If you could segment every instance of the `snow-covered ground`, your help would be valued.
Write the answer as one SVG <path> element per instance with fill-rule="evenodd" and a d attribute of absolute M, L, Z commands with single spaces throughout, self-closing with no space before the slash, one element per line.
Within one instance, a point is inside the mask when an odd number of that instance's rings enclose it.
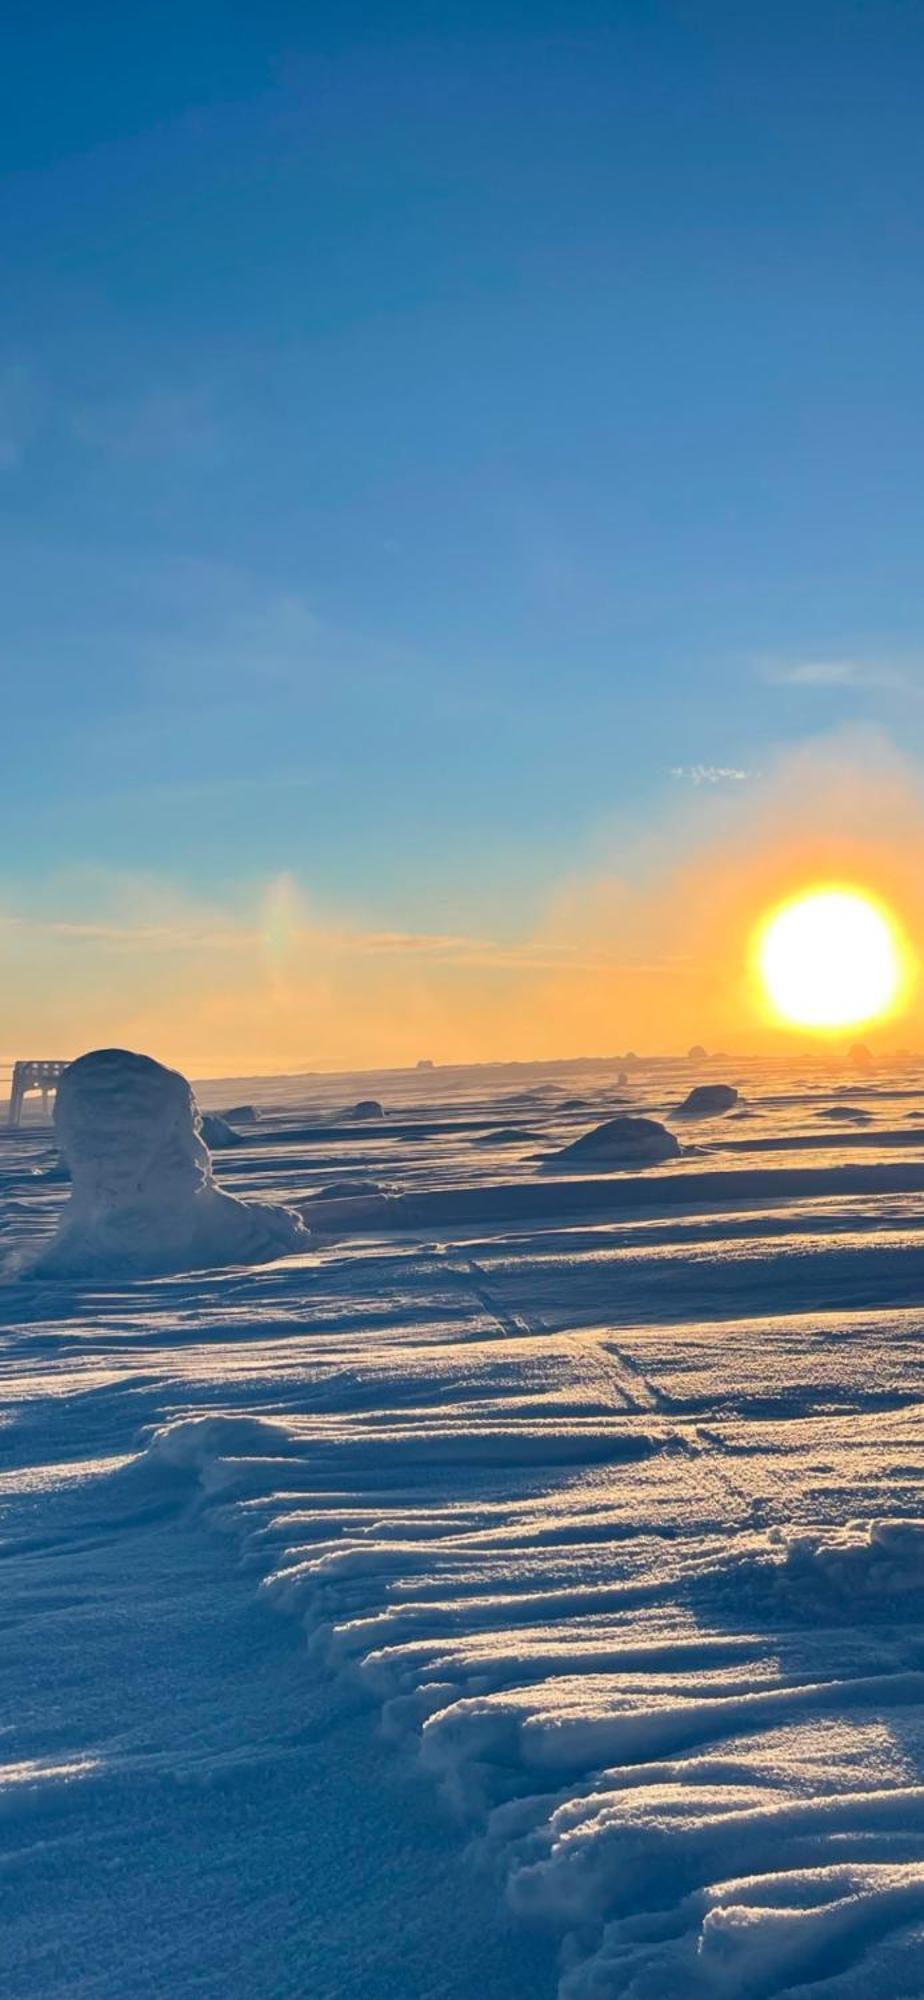
<path fill-rule="evenodd" d="M 251 1100 L 265 1115 L 214 1163 L 232 1194 L 299 1204 L 315 1234 L 308 1249 L 270 1264 L 130 1281 L 10 1278 L 2 1287 L 2 1830 L 5 1994 L 24 1996 L 359 1996 L 359 2000 L 597 2000 L 818 1994 L 913 2000 L 924 1992 L 924 1206 L 924 1075 L 911 1065 L 857 1075 L 808 1064 L 710 1064 L 581 1065 L 224 1083 L 199 1092 L 212 1110 Z M 52 1234 L 66 1194 L 47 1135 L 34 1125 L 0 1140 L 1 1250 L 9 1260 Z M 551 1156 L 619 1113 L 661 1120 L 680 1139 L 680 1155 L 628 1172 Z M 736 1083 L 742 1101 L 717 1119 L 674 1118 L 692 1082 Z M 381 1121 L 345 1118 L 359 1098 L 383 1102 Z"/>

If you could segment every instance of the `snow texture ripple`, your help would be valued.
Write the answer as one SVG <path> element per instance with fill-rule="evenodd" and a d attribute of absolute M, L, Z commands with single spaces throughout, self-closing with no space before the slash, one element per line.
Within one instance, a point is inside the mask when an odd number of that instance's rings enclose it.
<path fill-rule="evenodd" d="M 388 1741 L 439 1794 L 462 1875 L 493 1883 L 510 1920 L 555 1945 L 560 2000 L 745 2000 L 824 1993 L 825 2000 L 912 2000 L 924 1990 L 924 1475 L 920 1201 L 924 1084 L 900 1077 L 870 1083 L 864 1131 L 828 1132 L 810 1183 L 793 1163 L 832 1087 L 757 1066 L 742 1076 L 755 1126 L 716 1131 L 709 1160 L 672 1159 L 633 1180 L 614 1176 L 609 1212 L 598 1180 L 561 1180 L 557 1217 L 528 1145 L 512 1163 L 498 1102 L 480 1074 L 438 1080 L 448 1103 L 389 1107 L 387 1135 L 370 1139 L 279 1102 L 228 1165 L 242 1191 L 274 1188 L 306 1203 L 338 1173 L 387 1171 L 397 1205 L 370 1210 L 371 1233 L 332 1229 L 322 1254 L 234 1275 L 92 1293 L 94 1364 L 135 1398 L 146 1383 L 148 1428 L 137 1454 L 108 1473 L 116 1518 L 129 1491 L 189 1495 L 196 1519 L 233 1540 L 261 1601 L 304 1626 L 313 1676 L 366 1694 Z M 45 1386 L 87 1364 L 87 1303 L 62 1287 L 43 1306 L 31 1288 Z M 529 1111 L 547 1149 L 603 1118 L 611 1083 L 605 1074 L 582 1077 L 582 1109 L 564 1109 L 552 1091 Z M 678 1078 L 654 1071 L 632 1078 L 639 1115 L 668 1116 Z M 440 1226 L 408 1226 L 416 1201 Z M 16 1312 L 28 1322 L 30 1286 L 17 1286 Z M 382 1893 L 404 1894 L 394 1865 Z M 345 1783 L 344 1813 L 363 1810 Z M 513 1184 L 523 1212 L 506 1214 Z"/>

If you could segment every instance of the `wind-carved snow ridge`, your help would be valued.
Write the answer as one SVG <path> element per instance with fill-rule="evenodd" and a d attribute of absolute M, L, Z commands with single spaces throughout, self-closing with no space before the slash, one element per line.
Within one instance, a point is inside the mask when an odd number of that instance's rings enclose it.
<path fill-rule="evenodd" d="M 85 1561 L 85 1520 L 107 1523 L 106 1577 L 154 1551 L 169 1594 L 178 1517 L 229 1535 L 260 1601 L 303 1624 L 313 1670 L 295 1674 L 292 1701 L 319 1719 L 349 1707 L 356 1748 L 362 1720 L 328 1683 L 340 1676 L 364 1688 L 385 1739 L 445 1801 L 447 1847 L 461 1869 L 477 1865 L 518 1925 L 542 1932 L 560 1954 L 561 2000 L 921 2000 L 924 1981 L 924 1356 L 920 1327 L 924 1075 L 864 1093 L 864 1130 L 819 1130 L 833 1085 L 751 1065 L 742 1077 L 753 1126 L 720 1119 L 697 1133 L 700 1160 L 542 1171 L 542 1161 L 615 1104 L 612 1065 L 552 1093 L 470 1073 L 413 1117 L 400 1079 L 377 1082 L 390 1117 L 374 1129 L 333 1118 L 371 1082 L 311 1082 L 313 1114 L 268 1096 L 258 1132 L 224 1156 L 226 1183 L 247 1197 L 285 1186 L 312 1224 L 330 1189 L 316 1253 L 150 1284 L 4 1288 L 8 1325 L 32 1321 L 4 1350 L 4 1430 L 27 1485 L 19 1604 L 32 1617 L 46 1494 L 55 1580 Z M 134 1068 L 131 1149 L 101 1083 L 70 1218 L 54 1254 L 105 1275 L 141 1256 L 208 1262 L 188 1218 L 211 1181 L 181 1078 L 182 1110 L 151 1109 Z M 375 1850 L 374 1938 L 397 1936 L 419 1890 L 404 1862 L 408 1785 L 377 1786 L 373 1810 L 323 1723 L 305 1731 L 335 1819 Z M 223 1746 L 246 1747 L 251 1640 L 225 1673 L 205 1624 L 232 1589 L 220 1553 L 196 1550 L 213 1584 L 171 1630 L 193 1633 L 187 1669 Z M 52 1220 L 62 1194 L 43 1136 L 20 1132 L 0 1145 L 1 1230 L 15 1250 Z M 42 1893 L 66 1906 L 56 1959 L 85 1938 L 85 1904 L 46 1863 L 52 1824 L 17 1857 L 48 1969 Z M 688 1087 L 688 1069 L 632 1069 L 633 1109 L 662 1117 Z M 23 1742 L 30 1788 L 61 1730 L 57 1682 Z M 500 1083 L 529 1098 L 530 1142 L 516 1152 L 503 1143 Z M 49 1592 L 66 1666 L 85 1635 L 82 1584 L 71 1611 Z M 105 1645 L 113 1717 L 124 1725 L 122 1665 Z M 482 1993 L 479 1919 L 472 1917 L 470 1981 Z M 95 1697 L 74 1754 L 98 1750 Z M 341 1178 L 376 1180 L 388 1194 L 347 1196 Z M 441 1871 L 456 1913 L 473 1885 Z M 71 1491 L 78 1542 L 58 1537 Z M 543 1972 L 512 1990 L 548 2000 Z M 239 1082 L 214 1097 L 242 1103 L 256 1086 Z M 273 1626 L 251 1617 L 272 1659 Z M 188 1962 L 202 1964 L 198 1911 Z M 293 1776 L 293 1837 L 305 1827 Z M 60 1780 L 76 1803 L 78 1762 Z"/>
<path fill-rule="evenodd" d="M 112 1049 L 94 1051 L 73 1062 L 61 1078 L 55 1106 L 55 1125 L 60 1151 L 71 1173 L 72 1192 L 57 1235 L 32 1266 L 35 1276 L 77 1277 L 154 1274 L 268 1260 L 308 1246 L 309 1236 L 297 1213 L 282 1206 L 237 1199 L 216 1187 L 194 1094 L 182 1075 L 143 1055 Z"/>
<path fill-rule="evenodd" d="M 827 2000 L 911 2000 L 924 1984 L 924 1540 L 917 1314 L 894 1315 L 885 1328 L 860 1315 L 613 1327 L 632 1258 L 619 1225 L 490 1236 L 475 1244 L 356 1249 L 326 1258 L 300 1323 L 312 1367 L 296 1413 L 206 1415 L 160 1428 L 143 1460 L 160 1475 L 196 1478 L 206 1518 L 236 1539 L 267 1600 L 302 1623 L 317 1667 L 359 1680 L 376 1705 L 386 1737 L 413 1756 L 468 1834 L 472 1863 L 491 1871 L 514 1918 L 552 1933 L 562 1947 L 560 2000 L 760 2000 L 821 1990 Z M 681 1250 L 671 1233 L 659 1256 L 678 1313 L 702 1249 Z M 886 1354 L 892 1407 L 881 1406 Z M 837 1404 L 831 1411 L 832 1353 L 836 1353 Z"/>
<path fill-rule="evenodd" d="M 680 1536 L 692 1465 L 674 1450 L 669 1428 L 651 1418 L 610 1438 L 604 1486 L 567 1467 L 551 1472 L 537 1411 L 552 1382 L 537 1385 L 534 1415 L 508 1416 L 507 1437 L 518 1427 L 520 1475 L 511 1480 L 502 1419 L 460 1433 L 441 1404 L 402 1421 L 400 1398 L 423 1384 L 416 1356 L 388 1412 L 374 1413 L 369 1399 L 331 1418 L 204 1418 L 167 1427 L 152 1440 L 147 1459 L 196 1473 L 214 1525 L 237 1536 L 275 1606 L 302 1619 L 316 1661 L 361 1678 L 379 1706 L 386 1735 L 411 1749 L 475 1839 L 475 1856 L 496 1871 L 511 1912 L 563 1939 L 562 2000 L 671 2000 L 674 1995 L 758 1997 L 801 1992 L 823 1977 L 826 1995 L 898 1994 L 924 1948 L 924 1783 L 915 1782 L 924 1713 L 924 1671 L 901 1636 L 800 1625 L 768 1636 L 742 1616 L 707 1615 L 709 1581 L 728 1596 L 730 1574 L 780 1566 L 775 1544 L 745 1534 L 731 1566 L 693 1469 L 694 1534 Z M 858 1970 L 872 1941 L 882 1945 L 885 1984 L 864 1984 Z M 866 1548 L 902 1543 L 902 1524 L 879 1524 Z M 655 1517 L 667 1515 L 681 1544 L 660 1537 Z M 501 1374 L 485 1355 L 483 1389 Z M 698 1616 L 692 1612 L 700 1580 L 708 1587 Z M 455 1446 L 448 1479 L 441 1446 Z"/>

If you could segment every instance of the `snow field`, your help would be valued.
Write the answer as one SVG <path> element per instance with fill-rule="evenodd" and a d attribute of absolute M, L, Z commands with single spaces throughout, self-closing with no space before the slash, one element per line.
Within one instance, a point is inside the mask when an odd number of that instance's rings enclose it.
<path fill-rule="evenodd" d="M 324 1139 L 312 1153 L 283 1116 L 221 1165 L 235 1187 L 302 1201 L 348 1168 L 388 1175 L 397 1206 L 358 1233 L 341 1221 L 306 1254 L 263 1266 L 104 1286 L 12 1286 L 7 1300 L 36 1343 L 10 1383 L 10 1420 L 25 1449 L 33 1422 L 61 1437 L 76 1411 L 86 1472 L 120 1507 L 169 1499 L 230 1542 L 259 1601 L 304 1627 L 312 1683 L 362 1692 L 393 1758 L 438 1796 L 461 1876 L 490 1882 L 512 1921 L 560 1952 L 560 2000 L 796 1995 L 818 1990 L 835 2000 L 913 2000 L 924 1988 L 924 1412 L 920 1356 L 922 1253 L 917 1207 L 924 1134 L 897 1148 L 890 1135 L 921 1103 L 864 1091 L 863 1173 L 855 1167 L 857 1132 L 827 1131 L 809 1184 L 792 1158 L 823 1105 L 805 1085 L 782 1091 L 756 1076 L 743 1080 L 761 1174 L 747 1164 L 741 1124 L 708 1133 L 710 1154 L 611 1181 L 554 1180 L 500 1139 L 496 1158 L 471 1129 L 475 1083 L 433 1136 Z M 548 1143 L 603 1112 L 602 1098 L 587 1112 L 531 1101 L 528 1114 Z M 17 1180 L 11 1236 L 53 1196 Z M 132 1405 L 145 1430 L 129 1464 L 126 1433 L 106 1413 Z M 664 1096 L 638 1090 L 639 1110 L 665 1116 Z M 119 1458 L 91 1457 L 100 1437 Z M 494 1102 L 499 1133 L 511 1114 Z"/>

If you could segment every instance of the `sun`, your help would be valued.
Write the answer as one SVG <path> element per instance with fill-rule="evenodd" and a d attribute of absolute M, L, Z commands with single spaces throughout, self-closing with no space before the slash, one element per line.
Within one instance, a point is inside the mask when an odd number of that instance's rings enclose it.
<path fill-rule="evenodd" d="M 756 940 L 756 966 L 763 991 L 777 1017 L 794 1025 L 817 1030 L 848 1028 L 892 1013 L 901 1000 L 907 978 L 907 957 L 898 927 L 890 912 L 872 896 L 855 888 L 827 886 L 804 892 L 774 909 L 759 927 Z"/>

